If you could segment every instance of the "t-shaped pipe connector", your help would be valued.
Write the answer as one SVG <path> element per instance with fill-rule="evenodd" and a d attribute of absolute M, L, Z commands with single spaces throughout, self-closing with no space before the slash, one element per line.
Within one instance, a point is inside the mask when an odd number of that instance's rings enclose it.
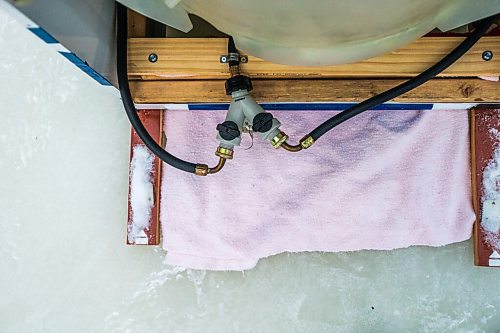
<path fill-rule="evenodd" d="M 241 134 L 245 123 L 251 125 L 253 132 L 258 133 L 261 139 L 268 140 L 275 148 L 279 148 L 286 139 L 286 135 L 279 130 L 281 123 L 271 114 L 266 112 L 253 98 L 249 93 L 253 88 L 252 83 L 250 78 L 246 76 L 237 74 L 226 80 L 226 92 L 232 99 L 225 121 L 216 127 L 219 132 L 218 139 L 221 147 L 232 150 L 233 148 L 241 143 Z"/>
<path fill-rule="evenodd" d="M 257 103 L 255 101 L 248 91 L 244 90 L 240 90 L 232 94 L 233 103 L 237 103 L 241 109 L 248 123 L 252 125 L 252 130 L 258 133 L 262 140 L 270 140 L 280 132 L 279 129 L 281 123 L 269 113 L 268 113 Z"/>

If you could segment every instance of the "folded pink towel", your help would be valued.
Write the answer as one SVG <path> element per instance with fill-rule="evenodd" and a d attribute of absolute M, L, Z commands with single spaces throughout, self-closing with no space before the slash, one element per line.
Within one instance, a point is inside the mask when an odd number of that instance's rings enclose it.
<path fill-rule="evenodd" d="M 297 153 L 276 150 L 268 143 L 256 139 L 251 150 L 248 135 L 235 151 L 235 156 L 219 174 L 206 177 L 196 177 L 165 166 L 162 187 L 161 216 L 164 248 L 168 251 L 166 260 L 170 264 L 199 269 L 222 270 L 241 270 L 253 268 L 259 259 L 282 252 L 319 251 L 335 252 L 368 249 L 388 250 L 416 245 L 439 246 L 469 239 L 475 217 L 471 203 L 469 157 L 468 116 L 465 110 L 435 111 L 369 111 L 338 127 L 323 137 L 310 149 Z M 168 111 L 164 120 L 170 152 L 192 161 L 216 163 L 214 152 L 217 146 L 215 126 L 225 118 L 224 111 Z M 282 111 L 273 113 L 283 124 L 282 129 L 296 140 L 335 113 L 322 111 Z"/>

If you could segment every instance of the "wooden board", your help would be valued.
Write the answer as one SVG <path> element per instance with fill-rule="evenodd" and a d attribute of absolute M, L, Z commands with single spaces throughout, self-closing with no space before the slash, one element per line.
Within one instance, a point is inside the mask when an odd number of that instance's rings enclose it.
<path fill-rule="evenodd" d="M 253 80 L 254 90 L 251 95 L 259 102 L 359 102 L 391 88 L 405 81 L 400 79 L 368 80 L 361 79 L 353 80 L 340 79 L 332 80 L 311 79 L 307 80 L 276 80 Z M 130 81 L 131 90 L 135 103 L 226 103 L 231 100 L 225 95 L 224 80 L 181 80 L 179 81 Z M 432 80 L 420 87 L 395 99 L 396 102 L 411 103 L 465 103 L 486 102 L 491 103 L 500 102 L 500 83 L 476 79 L 437 79 Z"/>
<path fill-rule="evenodd" d="M 147 21 L 146 17 L 130 9 L 128 9 L 128 35 L 130 38 L 134 38 L 145 37 L 146 35 L 146 21 Z"/>
<path fill-rule="evenodd" d="M 295 78 L 366 78 L 409 77 L 417 75 L 434 64 L 446 55 L 462 41 L 465 37 L 424 37 L 398 50 L 367 60 L 352 64 L 323 67 L 306 67 L 281 65 L 269 62 L 250 56 L 248 64 L 242 64 L 242 71 L 247 75 L 254 78 Z M 205 79 L 226 79 L 228 75 L 227 64 L 220 64 L 220 56 L 227 53 L 227 40 L 223 38 L 170 38 L 154 39 L 142 38 L 136 39 L 132 37 L 129 41 L 129 74 L 132 79 L 154 80 Z M 456 63 L 439 76 L 443 77 L 455 77 L 500 76 L 500 37 L 496 36 L 482 38 L 473 48 Z M 481 56 L 485 50 L 493 51 L 494 55 L 493 59 L 489 61 L 484 61 Z M 149 61 L 148 56 L 152 53 L 158 54 L 158 61 L 154 63 Z"/>
<path fill-rule="evenodd" d="M 127 232 L 127 245 L 156 245 L 160 244 L 160 222 L 159 218 L 160 208 L 160 194 L 161 178 L 162 164 L 159 158 L 155 156 L 153 168 L 153 181 L 154 203 L 151 216 L 150 227 L 145 230 L 147 237 L 147 244 L 136 244 L 129 241 Z M 161 143 L 163 134 L 163 110 L 139 110 L 139 116 L 145 127 L 153 138 L 159 143 Z M 142 140 L 137 136 L 136 132 L 132 129 L 131 137 L 130 158 L 132 160 L 133 147 L 140 144 L 143 144 Z M 129 199 L 128 203 L 128 214 L 127 231 L 128 231 L 131 224 L 131 215 L 132 211 Z M 129 197 L 130 199 L 130 178 L 129 180 Z"/>
<path fill-rule="evenodd" d="M 484 170 L 492 158 L 494 150 L 498 145 L 497 141 L 491 133 L 491 129 L 500 130 L 500 110 L 486 109 L 473 109 L 471 112 L 471 146 L 472 176 L 472 189 L 473 203 L 476 214 L 476 221 L 474 227 L 474 251 L 475 265 L 480 266 L 493 267 L 496 261 L 493 255 L 493 250 L 491 246 L 487 244 L 485 231 L 480 226 L 483 210 L 483 174 Z M 500 266 L 500 259 L 497 267 Z"/>

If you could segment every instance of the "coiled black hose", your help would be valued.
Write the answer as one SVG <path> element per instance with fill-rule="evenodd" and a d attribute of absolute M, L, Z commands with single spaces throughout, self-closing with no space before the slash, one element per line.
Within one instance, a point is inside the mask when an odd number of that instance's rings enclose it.
<path fill-rule="evenodd" d="M 315 141 L 332 129 L 355 116 L 406 93 L 411 90 L 419 86 L 438 75 L 454 63 L 468 51 L 488 30 L 494 21 L 494 17 L 490 17 L 479 21 L 474 31 L 461 43 L 452 51 L 440 61 L 428 69 L 417 76 L 399 85 L 380 94 L 351 107 L 332 117 L 324 122 L 312 131 L 309 135 Z"/>
<path fill-rule="evenodd" d="M 130 91 L 128 80 L 127 59 L 127 50 L 128 27 L 127 7 L 117 2 L 117 72 L 119 88 L 125 110 L 131 124 L 138 135 L 143 142 L 149 149 L 153 153 L 166 163 L 177 169 L 195 174 L 197 164 L 188 162 L 174 156 L 162 148 L 150 135 L 142 123 L 135 108 Z"/>

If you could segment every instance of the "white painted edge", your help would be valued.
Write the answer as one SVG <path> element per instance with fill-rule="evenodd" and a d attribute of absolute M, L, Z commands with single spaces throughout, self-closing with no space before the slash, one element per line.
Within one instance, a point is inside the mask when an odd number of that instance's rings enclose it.
<path fill-rule="evenodd" d="M 185 111 L 189 111 L 189 105 L 187 104 L 141 104 L 137 103 L 139 104 L 135 104 L 135 108 L 141 110 L 153 110 L 157 109 L 168 110 Z"/>
<path fill-rule="evenodd" d="M 490 259 L 489 262 L 489 266 L 492 267 L 500 267 L 500 259 Z"/>
<path fill-rule="evenodd" d="M 492 267 L 500 267 L 500 255 L 497 251 L 493 251 L 493 252 L 489 258 L 489 266 Z"/>
<path fill-rule="evenodd" d="M 140 231 L 138 235 L 133 239 L 134 244 L 139 245 L 147 245 L 149 244 L 149 240 L 147 236 L 147 235 L 143 229 L 142 231 Z"/>
<path fill-rule="evenodd" d="M 48 46 L 53 49 L 57 52 L 61 52 L 70 53 L 72 52 L 69 50 L 61 44 L 59 43 L 55 44 L 45 44 Z"/>
<path fill-rule="evenodd" d="M 432 110 L 462 110 L 469 109 L 481 104 L 482 103 L 434 103 Z"/>
<path fill-rule="evenodd" d="M 492 255 L 488 258 L 491 259 L 499 259 L 500 261 L 500 255 L 497 251 L 493 251 Z"/>

